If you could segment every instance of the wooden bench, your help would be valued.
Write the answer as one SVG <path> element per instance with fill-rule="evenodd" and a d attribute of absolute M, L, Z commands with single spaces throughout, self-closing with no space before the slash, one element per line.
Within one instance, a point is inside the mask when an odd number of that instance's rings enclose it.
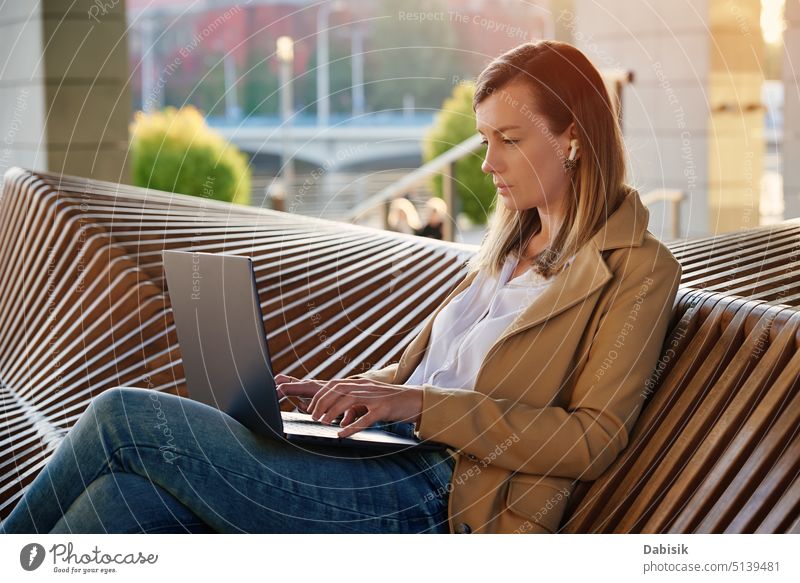
<path fill-rule="evenodd" d="M 797 532 L 800 527 L 800 357 L 800 312 L 796 308 L 681 288 L 676 304 L 673 323 L 660 360 L 645 391 L 652 391 L 631 436 L 629 445 L 611 467 L 593 484 L 580 483 L 571 505 L 573 511 L 562 522 L 562 531 L 570 533 L 712 533 Z"/>
<path fill-rule="evenodd" d="M 432 311 L 464 276 L 463 265 L 476 248 L 214 201 L 14 168 L 7 173 L 0 208 L 0 430 L 0 517 L 6 516 L 93 396 L 115 385 L 140 386 L 185 395 L 185 382 L 159 255 L 164 248 L 252 255 L 275 369 L 295 376 L 340 377 L 396 361 Z M 798 406 L 800 271 L 797 260 L 800 221 L 788 221 L 776 226 L 700 240 L 677 241 L 669 244 L 684 266 L 684 276 L 663 356 L 646 390 L 651 394 L 627 449 L 601 478 L 576 490 L 560 532 L 797 532 L 800 509 Z"/>

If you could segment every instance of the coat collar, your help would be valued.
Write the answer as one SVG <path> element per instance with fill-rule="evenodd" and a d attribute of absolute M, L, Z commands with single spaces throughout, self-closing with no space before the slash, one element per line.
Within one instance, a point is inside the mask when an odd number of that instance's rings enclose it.
<path fill-rule="evenodd" d="M 649 210 L 643 204 L 637 190 L 631 189 L 615 211 L 609 217 L 606 222 L 592 238 L 600 251 L 628 247 L 637 247 L 642 244 L 649 222 Z"/>
<path fill-rule="evenodd" d="M 605 223 L 591 239 L 578 252 L 569 268 L 556 275 L 553 281 L 531 305 L 520 313 L 488 351 L 484 364 L 505 340 L 514 335 L 539 324 L 581 302 L 605 285 L 613 276 L 602 255 L 602 251 L 626 247 L 639 247 L 642 243 L 648 226 L 649 212 L 642 202 L 637 191 L 631 190 L 620 205 L 609 217 Z M 428 319 L 424 328 L 402 354 L 395 382 L 405 382 L 421 360 L 427 346 L 434 318 L 451 299 L 470 285 L 478 273 L 472 271 L 448 296 Z"/>

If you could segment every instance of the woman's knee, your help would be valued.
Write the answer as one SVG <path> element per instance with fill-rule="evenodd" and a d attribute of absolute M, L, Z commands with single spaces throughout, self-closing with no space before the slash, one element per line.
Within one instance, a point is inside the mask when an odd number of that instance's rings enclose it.
<path fill-rule="evenodd" d="M 151 394 L 158 395 L 157 391 L 127 387 L 115 387 L 106 390 L 92 399 L 89 406 L 83 414 L 79 423 L 94 436 L 98 435 L 111 446 L 125 445 L 137 441 L 137 437 L 146 437 L 140 433 L 144 428 L 148 428 L 149 424 L 144 424 L 140 421 L 153 412 Z"/>
<path fill-rule="evenodd" d="M 120 409 L 123 401 L 123 394 L 131 389 L 124 387 L 113 387 L 106 390 L 91 399 L 89 406 L 97 416 L 102 416 L 109 413 L 114 414 Z"/>
<path fill-rule="evenodd" d="M 186 449 L 191 445 L 194 435 L 187 423 L 187 414 L 184 408 L 191 406 L 191 402 L 184 403 L 181 398 L 175 395 L 154 390 L 128 387 L 116 387 L 107 390 L 96 397 L 86 411 L 82 423 L 95 436 L 99 436 L 103 440 L 107 451 L 112 452 L 126 448 L 158 450 L 157 458 L 172 465 L 178 456 L 178 444 L 182 443 Z M 139 456 L 145 455 L 140 451 Z"/>
<path fill-rule="evenodd" d="M 107 389 L 92 399 L 86 413 L 99 421 L 118 421 L 120 417 L 130 417 L 139 414 L 143 405 L 151 401 L 150 394 L 159 394 L 153 390 L 119 386 Z"/>

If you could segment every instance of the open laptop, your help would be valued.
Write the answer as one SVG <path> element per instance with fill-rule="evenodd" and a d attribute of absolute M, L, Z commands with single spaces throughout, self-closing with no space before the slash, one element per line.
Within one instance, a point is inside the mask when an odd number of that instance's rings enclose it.
<path fill-rule="evenodd" d="M 447 446 L 441 443 L 419 440 L 413 434 L 403 435 L 374 427 L 362 430 L 344 439 L 338 437 L 338 420 L 331 425 L 320 423 L 305 413 L 280 410 L 251 258 L 243 256 L 176 251 L 163 251 L 163 260 L 169 296 L 173 311 L 186 379 L 189 397 L 223 411 L 251 430 L 264 436 L 296 442 L 386 450 L 390 451 L 417 448 L 429 450 L 444 450 Z"/>

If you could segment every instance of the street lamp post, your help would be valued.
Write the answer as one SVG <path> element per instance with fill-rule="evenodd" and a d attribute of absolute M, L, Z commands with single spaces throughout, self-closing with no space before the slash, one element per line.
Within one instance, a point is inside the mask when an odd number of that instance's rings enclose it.
<path fill-rule="evenodd" d="M 330 113 L 330 104 L 329 100 L 330 86 L 329 63 L 330 58 L 329 51 L 329 19 L 332 12 L 341 11 L 346 8 L 346 4 L 340 0 L 333 0 L 320 5 L 317 12 L 317 113 L 317 122 L 320 127 L 328 126 Z"/>
<path fill-rule="evenodd" d="M 293 158 L 289 153 L 290 144 L 291 118 L 293 114 L 292 79 L 292 67 L 294 58 L 293 39 L 288 36 L 282 36 L 277 39 L 277 56 L 280 62 L 280 86 L 282 129 L 282 173 L 285 195 L 289 197 L 294 179 L 294 167 Z"/>
<path fill-rule="evenodd" d="M 352 116 L 356 118 L 364 114 L 365 110 L 364 71 L 364 53 L 363 55 L 364 27 L 360 24 L 355 24 L 352 26 L 351 45 L 351 68 L 352 90 Z"/>

